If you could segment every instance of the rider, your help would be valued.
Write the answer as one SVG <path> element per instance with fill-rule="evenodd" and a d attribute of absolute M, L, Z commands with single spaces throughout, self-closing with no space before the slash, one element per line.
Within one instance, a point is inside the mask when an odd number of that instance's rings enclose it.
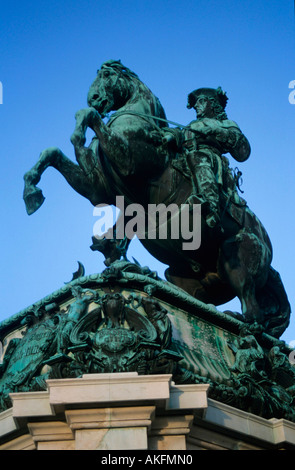
<path fill-rule="evenodd" d="M 209 227 L 215 227 L 220 221 L 220 208 L 219 191 L 221 186 L 227 191 L 236 189 L 232 176 L 225 184 L 224 177 L 225 171 L 229 177 L 228 160 L 222 154 L 229 152 L 236 161 L 243 162 L 250 156 L 250 144 L 235 122 L 228 120 L 225 109 L 228 98 L 220 87 L 216 89 L 210 88 L 202 88 L 195 90 L 188 95 L 188 109 L 195 108 L 198 117 L 182 130 L 182 146 L 185 150 L 187 164 L 191 174 L 194 190 L 193 196 L 195 195 L 205 203 L 206 210 L 206 221 Z M 225 187 L 231 182 L 232 189 Z"/>

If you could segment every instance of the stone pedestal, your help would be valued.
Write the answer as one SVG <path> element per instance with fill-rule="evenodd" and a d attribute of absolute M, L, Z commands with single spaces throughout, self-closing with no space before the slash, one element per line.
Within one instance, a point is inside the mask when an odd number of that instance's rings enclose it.
<path fill-rule="evenodd" d="M 192 413 L 187 415 L 173 416 L 174 415 L 166 416 L 159 416 L 154 420 L 149 439 L 149 449 L 154 450 L 186 450 L 186 437 L 189 433 L 194 417 Z"/>
<path fill-rule="evenodd" d="M 171 381 L 171 375 L 140 376 L 136 373 L 120 373 L 118 374 L 102 374 L 86 375 L 79 379 L 47 380 L 48 392 L 28 392 L 10 394 L 14 407 L 2 413 L 0 428 L 2 432 L 2 449 L 34 448 L 38 450 L 117 450 L 186 449 L 185 437 L 189 432 L 193 419 L 193 413 L 187 410 L 188 404 L 203 410 L 207 405 L 207 385 L 199 385 L 175 386 Z M 21 430 L 25 435 L 21 438 L 13 436 Z"/>
<path fill-rule="evenodd" d="M 15 393 L 11 394 L 13 406 L 0 414 L 0 450 L 57 450 L 150 451 L 164 452 L 168 450 L 189 452 L 201 449 L 229 449 L 233 450 L 258 449 L 295 449 L 295 423 L 282 419 L 265 419 L 218 402 L 208 398 L 208 385 L 201 384 L 176 386 L 172 381 L 172 376 L 168 374 L 147 376 L 141 376 L 136 373 L 115 373 L 113 374 L 87 374 L 81 378 L 71 379 L 47 380 L 47 391 Z"/>

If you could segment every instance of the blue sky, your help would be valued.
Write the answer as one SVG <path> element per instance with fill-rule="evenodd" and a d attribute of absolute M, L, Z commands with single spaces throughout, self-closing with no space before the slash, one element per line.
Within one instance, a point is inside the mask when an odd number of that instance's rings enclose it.
<path fill-rule="evenodd" d="M 74 115 L 78 109 L 86 107 L 86 96 L 97 70 L 106 59 L 119 59 L 137 73 L 159 98 L 165 108 L 168 119 L 186 124 L 195 118 L 194 111 L 186 109 L 187 93 L 201 86 L 222 87 L 229 95 L 227 111 L 229 117 L 237 122 L 251 143 L 252 151 L 250 159 L 239 167 L 243 174 L 244 198 L 266 227 L 272 241 L 274 252 L 273 266 L 280 272 L 292 306 L 295 312 L 294 269 L 295 252 L 294 137 L 295 106 L 289 103 L 289 81 L 295 80 L 294 57 L 294 6 L 292 0 L 220 1 L 190 0 L 174 1 L 100 1 L 12 1 L 1 4 L 0 33 L 0 80 L 3 86 L 3 102 L 0 106 L 1 198 L 1 252 L 0 321 L 7 318 L 61 287 L 63 283 L 70 280 L 79 260 L 85 265 L 86 275 L 104 270 L 102 256 L 89 250 L 95 217 L 90 203 L 74 192 L 54 169 L 48 169 L 39 183 L 47 199 L 41 209 L 30 217 L 26 213 L 22 197 L 24 173 L 33 166 L 42 150 L 50 146 L 58 146 L 70 159 L 75 159 L 70 137 L 75 125 Z M 151 257 L 134 241 L 128 254 L 163 276 L 165 267 Z M 295 318 L 293 314 L 290 326 L 282 337 L 288 342 L 295 340 Z"/>

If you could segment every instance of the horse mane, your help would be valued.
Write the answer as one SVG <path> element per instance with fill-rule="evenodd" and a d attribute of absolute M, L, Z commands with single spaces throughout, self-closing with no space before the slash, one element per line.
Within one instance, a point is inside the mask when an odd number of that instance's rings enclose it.
<path fill-rule="evenodd" d="M 106 68 L 111 68 L 118 73 L 124 76 L 132 82 L 137 81 L 139 86 L 139 91 L 144 91 L 150 95 L 153 99 L 154 111 L 154 115 L 163 119 L 166 119 L 166 115 L 163 107 L 160 101 L 144 83 L 140 79 L 137 74 L 127 67 L 122 64 L 121 60 L 109 60 L 102 63 L 101 69 Z M 161 128 L 168 125 L 162 121 L 157 121 L 157 125 Z M 134 96 L 130 102 L 134 102 L 137 100 L 138 96 Z"/>
<path fill-rule="evenodd" d="M 120 60 L 107 60 L 109 61 L 105 61 L 102 65 L 101 68 L 106 68 L 110 67 L 115 70 L 115 71 L 124 75 L 128 77 L 129 78 L 135 78 L 139 80 L 139 77 L 130 69 L 122 64 Z"/>

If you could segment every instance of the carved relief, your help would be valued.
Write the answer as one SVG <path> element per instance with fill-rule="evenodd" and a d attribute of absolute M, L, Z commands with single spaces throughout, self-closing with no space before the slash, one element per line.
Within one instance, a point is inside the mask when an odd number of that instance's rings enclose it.
<path fill-rule="evenodd" d="M 13 392 L 35 390 L 42 388 L 41 371 L 45 361 L 52 354 L 56 347 L 56 332 L 57 328 L 55 322 L 50 318 L 40 323 L 32 324 L 25 332 L 23 338 L 12 339 L 9 344 L 5 354 L 4 359 L 0 369 L 0 404 L 3 409 L 10 405 L 9 393 Z"/>

